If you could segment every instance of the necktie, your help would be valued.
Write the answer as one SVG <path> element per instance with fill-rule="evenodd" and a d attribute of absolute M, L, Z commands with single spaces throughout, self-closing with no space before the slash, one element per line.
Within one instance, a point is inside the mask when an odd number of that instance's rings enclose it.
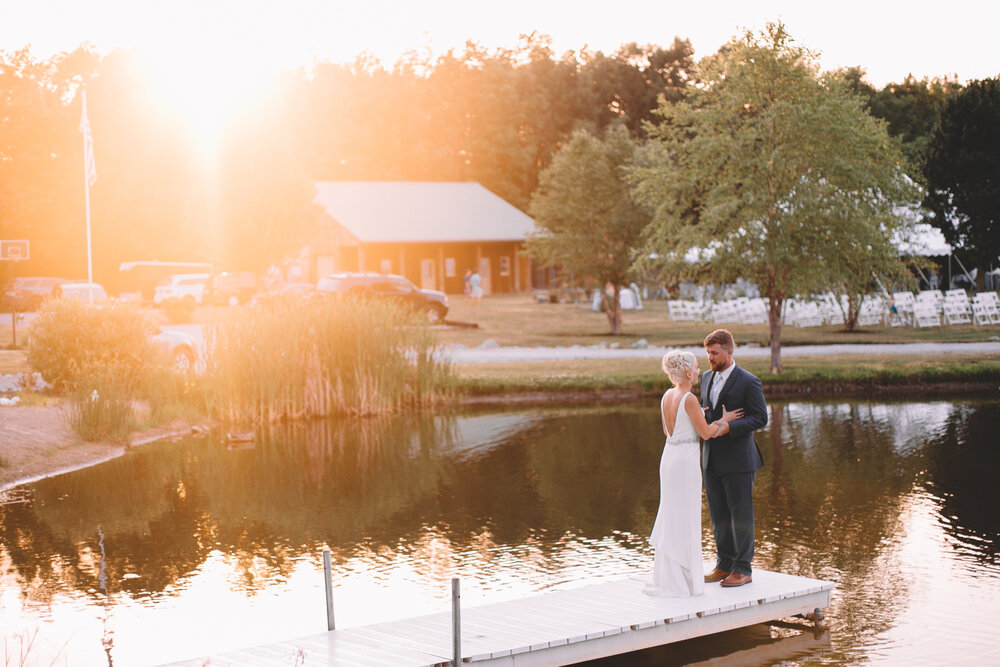
<path fill-rule="evenodd" d="M 723 380 L 721 373 L 716 372 L 714 374 L 710 393 L 711 395 L 711 402 L 713 409 L 717 406 L 718 398 L 722 388 Z"/>

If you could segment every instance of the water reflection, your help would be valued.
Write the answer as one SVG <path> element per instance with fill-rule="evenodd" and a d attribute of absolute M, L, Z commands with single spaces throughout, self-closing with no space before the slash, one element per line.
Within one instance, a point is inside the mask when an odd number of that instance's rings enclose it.
<path fill-rule="evenodd" d="M 147 447 L 98 467 L 34 483 L 0 507 L 0 620 L 7 638 L 39 628 L 50 656 L 65 643 L 71 663 L 145 664 L 317 632 L 324 628 L 319 552 L 328 547 L 334 555 L 338 624 L 351 625 L 443 609 L 450 576 L 462 576 L 465 603 L 502 599 L 649 567 L 646 539 L 658 499 L 656 466 L 663 440 L 655 402 L 609 408 L 559 408 L 316 422 L 283 426 L 261 434 L 252 449 L 229 450 L 218 433 Z M 948 403 L 793 402 L 772 404 L 770 426 L 758 436 L 766 460 L 757 482 L 758 566 L 836 581 L 829 639 L 805 652 L 822 662 L 857 663 L 887 659 L 932 662 L 959 647 L 988 650 L 974 632 L 1000 604 L 986 581 L 998 573 L 997 485 L 990 478 L 1000 462 L 994 434 L 1000 423 L 1000 401 Z M 716 657 L 750 649 L 747 638 L 713 643 Z M 711 547 L 708 514 L 704 511 L 705 545 Z M 922 629 L 929 618 L 939 627 L 933 634 Z M 933 645 L 913 649 L 930 636 Z"/>

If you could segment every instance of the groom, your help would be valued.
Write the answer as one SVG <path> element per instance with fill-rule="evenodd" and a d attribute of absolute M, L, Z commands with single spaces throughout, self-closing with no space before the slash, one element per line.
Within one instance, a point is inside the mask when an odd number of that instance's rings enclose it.
<path fill-rule="evenodd" d="M 701 404 L 710 423 L 721 418 L 723 410 L 744 409 L 743 417 L 728 423 L 721 423 L 719 434 L 703 443 L 701 460 L 704 481 L 717 550 L 716 567 L 704 577 L 706 582 L 720 582 L 723 587 L 741 586 L 752 581 L 751 561 L 754 553 L 754 521 L 752 495 L 756 470 L 764 464 L 752 432 L 766 425 L 768 418 L 761 382 L 757 377 L 737 366 L 733 359 L 735 344 L 732 334 L 721 328 L 709 334 L 704 341 L 710 369 L 701 376 Z"/>

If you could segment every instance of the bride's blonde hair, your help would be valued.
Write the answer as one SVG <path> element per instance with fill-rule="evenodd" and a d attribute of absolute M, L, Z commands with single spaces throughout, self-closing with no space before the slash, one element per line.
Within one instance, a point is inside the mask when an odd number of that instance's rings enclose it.
<path fill-rule="evenodd" d="M 684 379 L 690 378 L 693 383 L 692 371 L 698 371 L 698 361 L 693 353 L 676 349 L 667 351 L 662 360 L 662 367 L 664 371 L 668 376 L 673 384 L 677 384 Z"/>

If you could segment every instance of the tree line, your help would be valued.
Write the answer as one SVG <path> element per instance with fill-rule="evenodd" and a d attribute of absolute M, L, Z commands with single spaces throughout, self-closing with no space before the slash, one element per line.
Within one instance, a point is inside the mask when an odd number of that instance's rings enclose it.
<path fill-rule="evenodd" d="M 646 139 L 631 138 L 621 126 L 596 135 L 578 129 L 543 172 L 529 209 L 540 229 L 529 239 L 529 251 L 546 264 L 562 264 L 605 285 L 605 306 L 612 334 L 620 333 L 619 291 L 628 281 L 651 275 L 671 284 L 684 280 L 721 285 L 745 278 L 758 287 L 768 306 L 772 373 L 781 371 L 780 342 L 785 302 L 828 292 L 844 298 L 847 329 L 855 328 L 866 296 L 914 287 L 909 266 L 926 260 L 907 256 L 900 248 L 915 236 L 917 222 L 926 217 L 943 229 L 946 239 L 978 261 L 981 288 L 985 265 L 999 259 L 996 229 L 1000 103 L 996 81 L 973 82 L 960 91 L 946 81 L 925 82 L 923 90 L 912 81 L 867 94 L 858 69 L 822 73 L 816 55 L 794 41 L 781 23 L 772 23 L 759 33 L 746 31 L 692 69 L 693 80 L 679 101 L 660 100 L 655 121 L 645 123 Z M 881 108 L 893 121 L 878 118 L 872 110 Z M 931 213 L 921 213 L 921 201 Z"/>
<path fill-rule="evenodd" d="M 209 160 L 190 129 L 158 99 L 136 54 L 120 49 L 101 57 L 86 46 L 41 61 L 25 49 L 0 55 L 0 238 L 31 240 L 32 259 L 18 273 L 80 277 L 86 273 L 82 146 L 79 132 L 80 90 L 86 85 L 98 178 L 91 192 L 95 276 L 99 281 L 127 260 L 211 261 L 224 269 L 260 271 L 298 248 L 315 233 L 320 212 L 312 202 L 312 180 L 389 180 L 476 181 L 524 210 L 543 168 L 574 127 L 598 130 L 618 119 L 639 137 L 661 94 L 676 100 L 687 82 L 693 51 L 688 41 L 677 39 L 669 46 L 627 44 L 612 54 L 584 51 L 555 55 L 546 36 L 525 36 L 518 48 L 489 50 L 475 43 L 433 59 L 410 53 L 390 67 L 366 56 L 345 64 L 323 62 L 281 75 L 257 104 L 249 105 L 226 129 Z"/>

